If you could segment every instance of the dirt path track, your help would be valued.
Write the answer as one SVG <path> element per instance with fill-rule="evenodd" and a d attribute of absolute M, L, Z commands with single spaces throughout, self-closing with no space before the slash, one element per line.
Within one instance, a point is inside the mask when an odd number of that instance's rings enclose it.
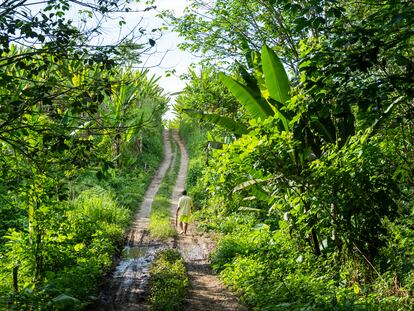
<path fill-rule="evenodd" d="M 154 257 L 156 250 L 164 247 L 161 243 L 151 240 L 148 234 L 149 219 L 152 203 L 164 177 L 171 163 L 173 157 L 169 137 L 169 132 L 165 129 L 163 133 L 164 156 L 158 169 L 144 196 L 142 203 L 133 223 L 128 232 L 124 251 L 125 255 L 119 262 L 113 274 L 107 278 L 100 294 L 96 305 L 88 310 L 107 311 L 118 311 L 147 310 L 148 306 L 145 302 L 149 273 L 148 268 Z"/>
<path fill-rule="evenodd" d="M 146 301 L 148 288 L 149 267 L 157 250 L 168 247 L 177 247 L 185 261 L 190 280 L 189 298 L 186 299 L 183 311 L 213 311 L 248 310 L 244 306 L 240 305 L 236 297 L 229 292 L 212 272 L 209 262 L 209 256 L 214 246 L 213 240 L 209 236 L 197 234 L 194 224 L 190 224 L 187 235 L 180 235 L 173 241 L 172 239 L 164 243 L 154 241 L 148 234 L 149 218 L 152 202 L 168 169 L 176 155 L 172 153 L 168 131 L 164 131 L 164 157 L 157 172 L 145 194 L 142 204 L 133 224 L 128 232 L 124 251 L 125 255 L 119 262 L 114 272 L 106 280 L 96 304 L 88 309 L 95 311 L 124 311 L 149 310 L 149 306 Z M 176 130 L 173 134 L 174 142 L 179 146 L 181 153 L 180 169 L 171 199 L 171 221 L 175 222 L 174 217 L 179 195 L 184 188 L 188 165 L 188 156 L 185 148 Z"/>
<path fill-rule="evenodd" d="M 197 234 L 194 224 L 190 224 L 188 229 L 187 235 L 179 235 L 176 241 L 176 245 L 185 261 L 190 281 L 189 298 L 186 299 L 184 310 L 189 311 L 214 311 L 247 310 L 247 308 L 241 305 L 236 298 L 218 279 L 211 269 L 209 259 L 209 255 L 214 247 L 214 243 L 210 236 Z M 181 192 L 184 188 L 188 165 L 188 157 L 186 149 L 177 132 L 173 132 L 173 138 L 180 148 L 181 154 L 181 164 L 179 173 L 173 193 L 171 211 L 172 216 L 174 216 L 179 196 Z"/>

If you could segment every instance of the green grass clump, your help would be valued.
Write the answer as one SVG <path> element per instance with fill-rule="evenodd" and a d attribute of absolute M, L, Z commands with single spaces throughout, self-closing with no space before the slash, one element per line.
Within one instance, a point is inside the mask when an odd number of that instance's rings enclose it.
<path fill-rule="evenodd" d="M 150 295 L 149 300 L 151 304 L 151 310 L 161 310 L 165 311 L 182 310 L 182 307 L 189 281 L 184 264 L 183 260 L 182 260 L 178 251 L 174 249 L 169 249 L 158 252 L 150 271 Z"/>
<path fill-rule="evenodd" d="M 149 230 L 152 237 L 157 238 L 155 239 L 163 240 L 169 237 L 176 235 L 176 231 L 171 224 L 170 219 L 170 200 L 163 196 L 158 196 L 154 201 L 151 210 Z"/>

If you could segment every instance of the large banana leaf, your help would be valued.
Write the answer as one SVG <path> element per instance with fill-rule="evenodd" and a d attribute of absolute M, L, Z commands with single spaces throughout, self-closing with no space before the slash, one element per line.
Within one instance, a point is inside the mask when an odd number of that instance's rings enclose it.
<path fill-rule="evenodd" d="M 256 119 L 261 118 L 262 120 L 266 119 L 270 116 L 274 116 L 274 111 L 266 101 L 258 100 L 255 97 L 252 93 L 248 88 L 231 78 L 220 72 L 219 77 L 223 83 L 237 99 L 246 109 L 251 116 Z"/>
<path fill-rule="evenodd" d="M 274 51 L 265 45 L 262 48 L 262 67 L 265 79 L 266 86 L 269 92 L 270 97 L 283 104 L 285 104 L 290 98 L 289 92 L 290 88 L 289 81 L 287 74 L 280 60 Z"/>
<path fill-rule="evenodd" d="M 261 95 L 261 91 L 258 85 L 258 83 L 257 79 L 246 70 L 240 63 L 236 62 L 238 70 L 246 85 L 246 86 L 252 95 L 257 98 L 262 96 Z"/>
<path fill-rule="evenodd" d="M 260 184 L 264 184 L 268 181 L 267 177 L 266 179 L 251 179 L 244 182 L 238 185 L 233 189 L 233 193 L 242 190 L 247 190 L 247 188 L 250 192 L 257 200 L 267 202 L 269 198 L 269 193 L 266 191 L 264 189 Z"/>
<path fill-rule="evenodd" d="M 206 113 L 200 110 L 188 109 L 183 109 L 184 112 L 192 116 L 198 117 L 202 120 L 208 121 L 212 123 L 220 126 L 232 132 L 236 135 L 240 136 L 248 133 L 248 130 L 246 126 L 228 117 L 223 116 L 216 114 L 212 114 Z"/>

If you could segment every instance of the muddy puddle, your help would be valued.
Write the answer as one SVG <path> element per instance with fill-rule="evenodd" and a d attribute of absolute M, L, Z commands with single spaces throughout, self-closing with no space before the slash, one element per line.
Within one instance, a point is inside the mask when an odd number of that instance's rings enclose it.
<path fill-rule="evenodd" d="M 122 258 L 118 263 L 114 271 L 110 280 L 110 283 L 106 290 L 102 292 L 99 298 L 99 305 L 95 305 L 94 308 L 89 310 L 103 310 L 107 311 L 112 310 L 124 310 L 130 304 L 135 304 L 136 302 L 145 301 L 148 292 L 149 274 L 149 270 L 152 262 L 154 261 L 156 253 L 161 250 L 167 247 L 159 244 L 157 245 L 132 247 L 128 246 L 125 247 L 122 253 L 123 254 Z"/>
<path fill-rule="evenodd" d="M 141 247 L 133 247 L 127 246 L 123 249 L 122 254 L 122 258 L 124 258 L 124 260 L 135 259 L 137 259 L 141 257 L 145 257 L 145 256 L 149 250 L 149 247 L 145 246 Z"/>
<path fill-rule="evenodd" d="M 209 257 L 209 250 L 199 246 L 200 245 L 189 245 L 191 246 L 186 246 L 186 248 L 184 249 L 180 249 L 180 253 L 183 258 L 188 261 L 208 261 Z"/>
<path fill-rule="evenodd" d="M 149 269 L 155 257 L 156 253 L 165 247 L 159 246 L 125 247 L 123 253 L 124 255 L 122 260 L 118 264 L 112 278 L 120 280 L 120 285 L 115 301 L 121 301 L 128 300 L 124 295 L 135 295 L 144 294 L 148 284 L 149 278 Z"/>

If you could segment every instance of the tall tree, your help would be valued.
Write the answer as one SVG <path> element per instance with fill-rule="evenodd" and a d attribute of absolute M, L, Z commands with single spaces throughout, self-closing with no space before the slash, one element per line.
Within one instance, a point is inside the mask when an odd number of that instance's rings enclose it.
<path fill-rule="evenodd" d="M 183 16 L 179 17 L 175 16 L 170 12 L 165 12 L 166 18 L 172 23 L 173 29 L 179 33 L 186 41 L 180 47 L 195 53 L 199 53 L 206 59 L 216 63 L 230 62 L 235 59 L 245 64 L 250 63 L 250 51 L 259 51 L 264 44 L 274 47 L 276 52 L 292 72 L 297 72 L 300 51 L 299 42 L 310 35 L 316 37 L 321 35 L 328 30 L 327 26 L 331 24 L 335 18 L 341 15 L 343 10 L 340 5 L 340 1 L 331 1 L 328 7 L 324 1 L 315 0 L 283 1 L 256 0 L 252 1 L 243 0 L 219 1 L 191 0 Z"/>

